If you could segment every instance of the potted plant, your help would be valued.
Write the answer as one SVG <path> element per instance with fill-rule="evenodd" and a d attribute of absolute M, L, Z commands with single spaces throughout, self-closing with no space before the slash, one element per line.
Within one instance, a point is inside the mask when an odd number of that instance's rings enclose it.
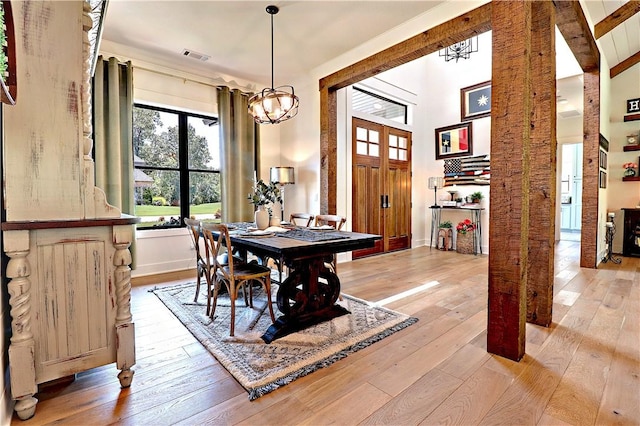
<path fill-rule="evenodd" d="M 456 237 L 456 249 L 457 253 L 470 254 L 474 253 L 473 240 L 473 234 L 476 228 L 474 223 L 469 219 L 465 219 L 458 223 L 456 227 L 457 234 Z"/>
<path fill-rule="evenodd" d="M 481 201 L 484 197 L 483 193 L 480 191 L 476 191 L 471 194 L 470 197 L 473 203 L 480 203 Z"/>
<path fill-rule="evenodd" d="M 253 204 L 256 211 L 255 216 L 256 227 L 260 229 L 264 229 L 268 227 L 272 212 L 271 207 L 273 203 L 282 201 L 280 189 L 275 183 L 266 183 L 262 180 L 259 180 L 254 184 L 252 193 L 248 194 L 248 200 Z"/>

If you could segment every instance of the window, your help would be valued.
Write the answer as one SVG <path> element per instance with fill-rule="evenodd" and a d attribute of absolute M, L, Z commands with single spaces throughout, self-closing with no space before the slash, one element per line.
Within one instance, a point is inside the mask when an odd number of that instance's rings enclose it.
<path fill-rule="evenodd" d="M 183 227 L 182 218 L 191 216 L 201 219 L 216 219 L 220 217 L 221 204 L 220 165 L 217 118 L 136 104 L 133 111 L 133 135 L 135 215 L 142 218 L 142 222 L 137 225 L 137 229 Z"/>

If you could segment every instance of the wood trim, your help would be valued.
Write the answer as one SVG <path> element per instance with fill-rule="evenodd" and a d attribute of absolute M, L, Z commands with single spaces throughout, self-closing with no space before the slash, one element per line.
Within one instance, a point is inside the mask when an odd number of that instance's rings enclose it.
<path fill-rule="evenodd" d="M 600 54 L 583 11 L 578 1 L 574 0 L 569 1 L 565 0 L 554 0 L 554 4 L 556 8 L 556 24 L 584 72 L 586 72 L 599 69 L 600 61 Z"/>
<path fill-rule="evenodd" d="M 126 215 L 122 215 L 122 217 L 118 218 L 90 219 L 84 220 L 62 220 L 40 221 L 19 221 L 3 222 L 1 226 L 1 231 L 29 230 L 46 229 L 69 228 L 108 226 L 131 225 L 138 223 L 141 219 L 137 217 Z"/>
<path fill-rule="evenodd" d="M 155 284 L 192 279 L 195 281 L 197 272 L 195 268 L 147 275 L 140 276 L 131 278 L 131 286 L 137 286 Z"/>
<path fill-rule="evenodd" d="M 618 64 L 614 66 L 610 69 L 610 78 L 613 78 L 640 62 L 640 52 L 638 52 L 633 55 Z"/>
<path fill-rule="evenodd" d="M 640 12 L 640 0 L 630 0 L 622 6 L 599 22 L 595 24 L 594 28 L 595 38 L 598 39 L 612 30 L 619 25 L 639 12 Z"/>

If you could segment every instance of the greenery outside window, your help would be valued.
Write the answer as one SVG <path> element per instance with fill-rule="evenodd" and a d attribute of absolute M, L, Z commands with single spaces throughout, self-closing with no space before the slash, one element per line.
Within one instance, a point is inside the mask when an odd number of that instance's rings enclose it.
<path fill-rule="evenodd" d="M 133 147 L 134 159 L 135 215 L 143 219 L 137 226 L 138 229 L 157 229 L 182 227 L 184 217 L 215 220 L 220 218 L 221 202 L 219 145 L 217 119 L 213 117 L 136 104 L 133 113 Z"/>

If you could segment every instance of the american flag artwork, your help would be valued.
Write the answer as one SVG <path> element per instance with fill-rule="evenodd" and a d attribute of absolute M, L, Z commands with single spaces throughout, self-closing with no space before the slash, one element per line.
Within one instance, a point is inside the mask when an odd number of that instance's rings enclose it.
<path fill-rule="evenodd" d="M 455 185 L 490 185 L 490 156 L 488 155 L 482 155 L 449 159 L 445 159 L 444 163 L 445 187 Z"/>

